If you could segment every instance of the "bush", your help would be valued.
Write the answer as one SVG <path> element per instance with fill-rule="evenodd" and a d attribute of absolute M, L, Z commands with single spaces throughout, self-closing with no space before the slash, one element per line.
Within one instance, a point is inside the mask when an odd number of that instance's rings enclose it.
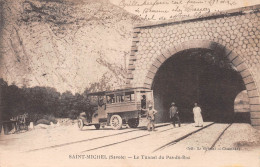
<path fill-rule="evenodd" d="M 70 110 L 68 116 L 70 119 L 77 119 L 78 115 L 79 117 L 80 111 L 74 110 Z"/>
<path fill-rule="evenodd" d="M 74 96 L 69 90 L 63 93 L 59 93 L 56 89 L 49 87 L 42 87 L 38 86 L 29 88 L 25 87 L 19 88 L 14 84 L 10 85 L 5 81 L 0 77 L 0 84 L 1 90 L 2 102 L 5 107 L 3 109 L 2 120 L 9 120 L 13 117 L 15 117 L 24 113 L 28 113 L 27 122 L 33 122 L 35 123 L 39 120 L 44 119 L 57 124 L 55 117 L 76 119 L 80 112 L 93 112 L 95 103 L 97 99 L 92 99 L 92 100 L 87 97 L 87 89 L 83 94 L 76 93 Z M 93 90 L 96 90 L 94 85 L 92 85 Z"/>
<path fill-rule="evenodd" d="M 36 123 L 38 120 L 43 118 L 43 114 L 35 113 L 29 113 L 28 116 L 27 120 L 28 122 L 32 122 Z"/>
<path fill-rule="evenodd" d="M 57 122 L 56 118 L 52 115 L 45 115 L 44 114 L 43 119 L 45 119 L 49 121 L 54 123 L 55 125 Z"/>
<path fill-rule="evenodd" d="M 41 119 L 37 121 L 36 124 L 36 125 L 41 124 L 50 125 L 50 123 L 51 121 L 45 119 Z"/>

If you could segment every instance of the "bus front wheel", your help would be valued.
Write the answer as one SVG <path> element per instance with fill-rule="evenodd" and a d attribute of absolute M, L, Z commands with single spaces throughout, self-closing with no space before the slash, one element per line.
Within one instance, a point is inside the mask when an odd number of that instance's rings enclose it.
<path fill-rule="evenodd" d="M 123 123 L 121 116 L 117 115 L 113 115 L 110 120 L 110 123 L 112 127 L 114 130 L 118 130 L 121 129 L 122 125 L 122 121 Z"/>
<path fill-rule="evenodd" d="M 100 124 L 96 124 L 94 125 L 97 130 L 101 129 L 100 128 Z"/>
<path fill-rule="evenodd" d="M 83 129 L 84 125 L 83 120 L 82 119 L 78 119 L 78 127 L 81 131 Z"/>
<path fill-rule="evenodd" d="M 137 128 L 139 124 L 139 119 L 137 118 L 132 118 L 134 119 L 129 119 L 128 122 L 129 127 L 132 128 Z"/>

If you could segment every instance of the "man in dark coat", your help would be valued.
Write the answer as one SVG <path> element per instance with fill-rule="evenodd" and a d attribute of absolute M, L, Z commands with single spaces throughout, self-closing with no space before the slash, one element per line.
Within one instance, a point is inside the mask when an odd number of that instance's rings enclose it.
<path fill-rule="evenodd" d="M 174 127 L 175 127 L 175 122 L 178 121 L 179 128 L 181 125 L 179 116 L 179 112 L 177 107 L 176 107 L 174 102 L 172 102 L 170 109 L 169 113 L 170 111 L 170 120 L 171 120 Z"/>

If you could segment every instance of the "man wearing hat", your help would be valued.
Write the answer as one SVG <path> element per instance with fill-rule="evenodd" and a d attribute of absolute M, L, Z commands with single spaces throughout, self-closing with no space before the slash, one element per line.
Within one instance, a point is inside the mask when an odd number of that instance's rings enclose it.
<path fill-rule="evenodd" d="M 179 128 L 181 126 L 180 122 L 179 113 L 177 106 L 176 107 L 174 102 L 171 103 L 170 112 L 169 110 L 170 114 L 170 120 L 171 120 L 174 127 L 175 127 L 175 122 L 178 121 Z"/>
<path fill-rule="evenodd" d="M 147 127 L 147 129 L 149 132 L 152 125 L 152 131 L 154 131 L 155 127 L 154 122 L 155 118 L 155 114 L 158 112 L 154 109 L 153 108 L 152 104 L 149 104 L 149 106 L 147 112 L 147 116 L 148 122 L 149 120 Z"/>

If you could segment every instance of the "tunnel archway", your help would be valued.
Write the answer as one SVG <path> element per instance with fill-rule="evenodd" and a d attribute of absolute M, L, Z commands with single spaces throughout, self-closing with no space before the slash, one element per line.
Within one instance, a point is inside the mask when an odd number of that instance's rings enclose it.
<path fill-rule="evenodd" d="M 185 121 L 192 121 L 192 108 L 194 102 L 199 102 L 203 110 L 203 115 L 206 121 L 226 122 L 230 122 L 238 120 L 234 112 L 234 100 L 241 91 L 246 90 L 250 96 L 253 94 L 258 98 L 258 92 L 250 72 L 246 65 L 237 54 L 214 42 L 208 41 L 192 41 L 194 42 L 184 43 L 169 49 L 162 52 L 153 63 L 146 77 L 147 78 L 152 80 L 150 87 L 154 90 L 155 107 L 159 112 L 157 119 L 158 122 L 164 122 L 169 120 L 168 115 L 170 104 L 173 100 L 178 105 L 182 113 L 182 119 Z M 250 113 L 248 112 L 243 114 L 242 122 L 250 122 Z M 250 109 L 254 107 L 254 106 L 250 97 Z"/>
<path fill-rule="evenodd" d="M 182 121 L 192 122 L 192 109 L 195 102 L 199 103 L 202 109 L 205 121 L 224 122 L 229 122 L 234 121 L 234 101 L 237 95 L 242 91 L 246 89 L 241 76 L 232 66 L 226 58 L 219 56 L 213 51 L 206 49 L 190 49 L 178 53 L 171 57 L 160 67 L 155 76 L 152 88 L 154 92 L 156 110 L 162 111 L 158 119 L 162 122 L 168 121 L 169 117 L 168 112 L 171 102 L 175 102 L 179 109 Z"/>

